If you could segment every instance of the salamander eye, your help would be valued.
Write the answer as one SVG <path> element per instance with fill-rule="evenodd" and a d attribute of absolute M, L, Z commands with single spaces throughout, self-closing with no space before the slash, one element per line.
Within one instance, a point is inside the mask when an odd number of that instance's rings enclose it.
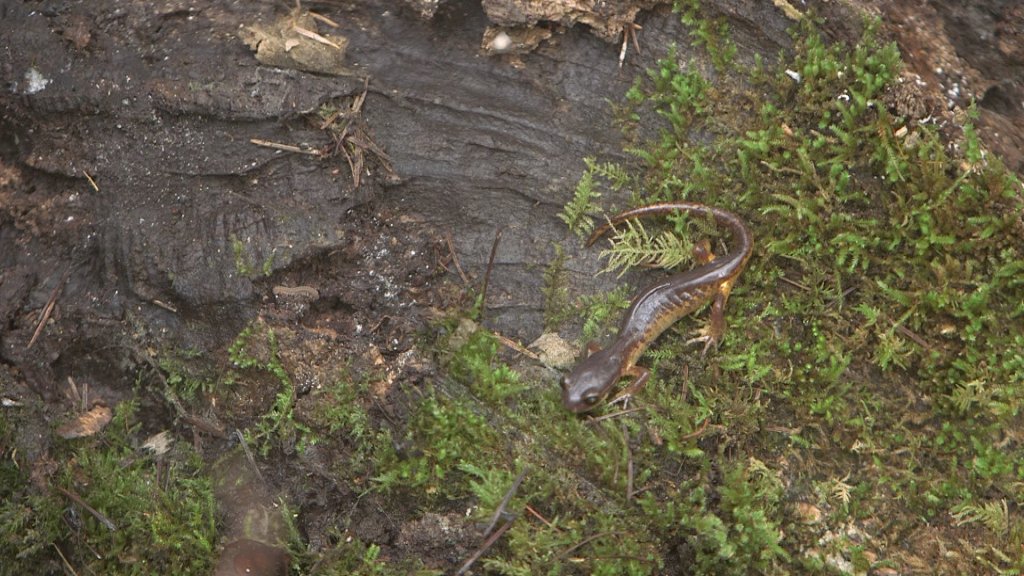
<path fill-rule="evenodd" d="M 569 386 L 568 378 L 567 376 L 563 376 L 560 381 L 560 385 L 562 390 L 566 390 Z"/>
<path fill-rule="evenodd" d="M 593 406 L 597 404 L 600 399 L 600 396 L 596 394 L 589 394 L 583 397 L 583 402 L 588 406 Z"/>

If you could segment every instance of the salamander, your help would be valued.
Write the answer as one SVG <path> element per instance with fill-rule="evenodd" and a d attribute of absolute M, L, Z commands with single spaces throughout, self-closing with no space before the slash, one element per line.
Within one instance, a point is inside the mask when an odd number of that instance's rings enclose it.
<path fill-rule="evenodd" d="M 642 388 L 649 376 L 648 370 L 636 365 L 637 360 L 653 341 L 675 322 L 711 301 L 710 321 L 697 340 L 706 342 L 703 353 L 720 341 L 725 329 L 724 309 L 731 290 L 747 264 L 752 252 L 754 238 L 739 216 L 722 209 L 695 203 L 676 202 L 653 204 L 626 211 L 611 218 L 608 223 L 594 231 L 586 243 L 588 247 L 616 224 L 634 218 L 680 211 L 713 218 L 718 225 L 730 229 L 733 247 L 725 256 L 716 257 L 707 250 L 694 249 L 700 265 L 684 272 L 673 275 L 645 290 L 634 299 L 621 323 L 617 338 L 603 350 L 591 343 L 587 346 L 589 354 L 561 381 L 563 405 L 574 413 L 584 412 L 597 406 L 621 378 L 629 376 L 635 378 L 626 393 Z"/>

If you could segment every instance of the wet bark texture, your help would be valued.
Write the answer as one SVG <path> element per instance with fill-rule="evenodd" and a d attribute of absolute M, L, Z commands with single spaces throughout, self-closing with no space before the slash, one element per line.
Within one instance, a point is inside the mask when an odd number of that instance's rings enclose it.
<path fill-rule="evenodd" d="M 531 55 L 484 57 L 479 50 L 481 34 L 489 23 L 478 4 L 445 3 L 430 21 L 388 4 L 320 10 L 341 25 L 335 33 L 348 37 L 349 75 L 321 75 L 260 65 L 237 31 L 287 15 L 274 4 L 164 2 L 142 5 L 54 3 L 7 3 L 4 20 L 18 25 L 5 29 L 4 157 L 30 181 L 5 193 L 3 264 L 4 359 L 12 364 L 42 370 L 41 380 L 59 379 L 51 367 L 84 337 L 101 337 L 129 315 L 148 332 L 162 332 L 201 350 L 238 332 L 269 287 L 240 264 L 273 274 L 355 242 L 373 211 L 404 215 L 454 239 L 453 247 L 470 279 L 479 283 L 497 230 L 504 230 L 492 273 L 488 301 L 494 326 L 525 336 L 538 332 L 541 303 L 539 270 L 550 257 L 550 242 L 567 234 L 555 215 L 571 193 L 585 156 L 621 157 L 619 136 L 610 123 L 609 102 L 617 101 L 641 68 L 652 63 L 657 47 L 682 36 L 678 22 L 663 10 L 643 19 L 645 56 L 630 55 L 620 69 L 616 49 L 579 27 L 563 29 Z M 358 188 L 342 155 L 329 159 L 254 145 L 252 139 L 323 150 L 332 144 L 315 114 L 325 103 L 346 107 L 364 91 L 369 89 L 354 125 L 390 159 L 367 152 Z M 20 315 L 42 308 L 66 271 L 57 320 L 73 322 L 26 349 L 35 326 Z M 775 23 L 755 36 L 741 36 L 740 46 L 771 54 L 785 45 L 785 19 L 762 7 L 747 22 Z M 399 251 L 379 255 L 383 267 L 402 267 Z M 590 280 L 592 269 L 574 271 Z M 353 297 L 350 306 L 367 304 Z"/>

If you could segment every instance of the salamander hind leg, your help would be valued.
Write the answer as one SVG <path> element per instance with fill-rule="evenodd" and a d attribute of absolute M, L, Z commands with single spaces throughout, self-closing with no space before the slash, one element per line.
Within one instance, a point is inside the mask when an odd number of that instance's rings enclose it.
<path fill-rule="evenodd" d="M 702 359 L 712 345 L 716 347 L 724 331 L 724 301 L 721 290 L 715 294 L 711 308 L 711 319 L 708 324 L 696 331 L 697 336 L 686 343 L 704 342 L 705 346 L 701 354 Z M 693 244 L 693 257 L 697 265 L 706 265 L 711 263 L 715 258 L 710 241 L 705 238 Z"/>
<path fill-rule="evenodd" d="M 697 265 L 705 265 L 711 263 L 716 257 L 712 250 L 711 243 L 706 239 L 701 240 L 701 241 L 694 243 L 692 250 L 693 258 Z"/>
<path fill-rule="evenodd" d="M 697 336 L 689 340 L 688 343 L 702 342 L 705 344 L 700 356 L 703 358 L 711 347 L 717 348 L 724 334 L 726 326 L 725 319 L 725 306 L 727 302 L 731 286 L 727 285 L 722 287 L 714 297 L 712 302 L 709 320 L 705 326 L 697 330 Z"/>

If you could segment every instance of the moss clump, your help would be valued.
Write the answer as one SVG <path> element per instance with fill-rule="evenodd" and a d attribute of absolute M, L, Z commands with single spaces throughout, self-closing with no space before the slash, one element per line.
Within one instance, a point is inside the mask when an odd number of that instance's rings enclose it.
<path fill-rule="evenodd" d="M 959 140 L 951 147 L 933 123 L 899 116 L 886 105 L 886 95 L 898 80 L 901 64 L 895 44 L 878 42 L 875 23 L 868 22 L 857 45 L 826 44 L 808 17 L 794 31 L 794 55 L 770 67 L 758 60 L 749 70 L 734 64 L 715 68 L 744 88 L 729 95 L 681 62 L 672 49 L 643 80 L 634 85 L 620 114 L 636 163 L 629 166 L 601 166 L 590 160 L 582 180 L 589 196 L 620 205 L 680 199 L 719 205 L 745 216 L 755 233 L 755 256 L 732 294 L 728 314 L 732 327 L 719 351 L 690 371 L 692 396 L 684 423 L 706 414 L 722 427 L 733 450 L 761 459 L 773 453 L 804 463 L 790 480 L 828 483 L 848 476 L 851 466 L 860 471 L 831 520 L 890 517 L 892 525 L 876 534 L 882 540 L 950 518 L 990 528 L 992 555 L 979 563 L 1012 571 L 1024 568 L 1010 551 L 1024 539 L 1024 522 L 1003 498 L 1019 498 L 1024 451 L 1004 431 L 1019 427 L 1024 397 L 1024 205 L 1021 182 L 994 157 L 983 152 L 968 111 Z M 658 242 L 659 232 L 626 228 L 617 236 L 611 257 L 628 264 L 669 256 L 685 257 L 685 246 Z M 645 398 L 660 415 L 670 403 L 657 380 L 677 375 L 666 360 L 689 353 L 671 333 L 644 360 L 658 369 Z M 797 552 L 814 544 L 815 536 L 796 531 L 765 564 L 736 568 L 763 571 L 821 563 Z M 735 549 L 750 532 L 728 514 L 716 514 L 722 529 L 707 526 L 700 532 L 720 535 L 706 551 Z M 705 469 L 709 453 L 684 446 L 672 449 Z M 864 565 L 863 547 L 839 552 Z M 726 568 L 708 565 L 699 571 L 710 574 Z M 700 490 L 718 491 L 720 484 L 700 484 Z M 711 46 L 710 27 L 697 27 Z M 963 544 L 952 537 L 942 545 L 955 548 Z M 764 435 L 765 427 L 786 432 Z M 649 119 L 662 118 L 652 131 Z"/>
<path fill-rule="evenodd" d="M 262 455 L 266 456 L 274 446 L 289 453 L 294 449 L 302 450 L 318 441 L 309 427 L 295 417 L 296 392 L 290 376 L 281 361 L 277 337 L 272 328 L 261 322 L 256 322 L 243 330 L 229 348 L 229 359 L 236 368 L 266 374 L 279 385 L 279 389 L 270 408 L 260 419 L 252 430 L 248 431 L 249 440 L 258 446 Z"/>
<path fill-rule="evenodd" d="M 380 490 L 389 491 L 399 487 L 421 490 L 428 495 L 445 495 L 451 497 L 462 495 L 468 490 L 468 480 L 459 470 L 459 464 L 486 461 L 497 447 L 497 436 L 484 417 L 476 413 L 463 402 L 434 394 L 418 404 L 409 422 L 409 428 L 405 439 L 407 452 L 403 454 L 375 479 Z"/>
<path fill-rule="evenodd" d="M 4 461 L 3 502 L 0 506 L 0 554 L 5 558 L 3 574 L 42 574 L 61 569 L 49 562 L 54 549 L 60 550 L 64 560 L 81 573 L 122 575 L 139 574 L 198 574 L 210 572 L 216 535 L 214 496 L 210 480 L 202 474 L 200 458 L 186 445 L 177 442 L 168 453 L 158 458 L 137 447 L 142 439 L 138 437 L 139 426 L 135 418 L 136 404 L 130 400 L 117 405 L 111 424 L 97 436 L 69 441 L 58 447 L 52 458 L 57 467 L 49 478 L 49 493 L 40 493 L 38 484 L 29 485 L 23 475 L 13 473 Z M 74 494 L 100 514 L 103 519 L 80 506 L 66 493 Z"/>

